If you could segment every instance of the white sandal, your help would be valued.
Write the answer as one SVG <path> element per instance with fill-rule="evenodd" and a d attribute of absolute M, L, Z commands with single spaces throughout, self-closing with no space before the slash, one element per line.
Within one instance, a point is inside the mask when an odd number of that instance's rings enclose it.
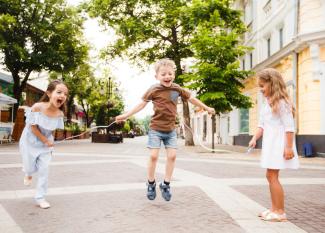
<path fill-rule="evenodd" d="M 43 209 L 47 209 L 50 208 L 50 203 L 48 202 L 44 199 L 41 199 L 36 201 L 38 206 Z"/>
<path fill-rule="evenodd" d="M 258 214 L 258 217 L 263 218 L 264 218 L 272 211 L 268 209 Z"/>
<path fill-rule="evenodd" d="M 265 217 L 262 217 L 262 220 L 266 221 L 275 222 L 284 222 L 288 221 L 285 213 L 281 214 L 278 214 L 273 212 L 269 212 Z"/>

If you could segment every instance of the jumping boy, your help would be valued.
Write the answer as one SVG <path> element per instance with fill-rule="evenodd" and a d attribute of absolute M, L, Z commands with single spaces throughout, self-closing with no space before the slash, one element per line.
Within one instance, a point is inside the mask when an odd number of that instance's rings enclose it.
<path fill-rule="evenodd" d="M 161 146 L 161 140 L 164 143 L 167 155 L 167 160 L 164 181 L 159 186 L 163 197 L 166 201 L 170 201 L 171 198 L 170 183 L 174 168 L 176 157 L 177 141 L 177 137 L 175 129 L 175 124 L 177 112 L 177 101 L 179 96 L 184 100 L 189 102 L 206 110 L 210 114 L 215 114 L 215 110 L 207 106 L 195 97 L 191 97 L 191 93 L 173 82 L 175 78 L 175 64 L 172 60 L 166 59 L 161 59 L 155 65 L 155 78 L 160 82 L 150 87 L 142 97 L 142 102 L 135 107 L 130 111 L 116 117 L 117 122 L 123 121 L 143 109 L 149 101 L 152 101 L 154 108 L 154 114 L 151 119 L 150 128 L 148 135 L 148 144 L 147 146 L 150 150 L 150 156 L 148 164 L 148 169 L 147 198 L 150 200 L 154 200 L 156 196 L 156 191 L 155 170 L 159 154 L 159 150 Z"/>

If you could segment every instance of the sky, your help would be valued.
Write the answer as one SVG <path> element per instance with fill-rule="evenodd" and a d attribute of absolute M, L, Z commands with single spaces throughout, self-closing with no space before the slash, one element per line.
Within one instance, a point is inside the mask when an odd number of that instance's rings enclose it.
<path fill-rule="evenodd" d="M 140 70 L 139 68 L 127 61 L 118 58 L 111 62 L 104 63 L 95 58 L 99 55 L 100 50 L 113 40 L 115 35 L 113 30 L 104 30 L 99 24 L 98 20 L 94 19 L 88 19 L 84 25 L 84 35 L 87 40 L 91 45 L 92 49 L 91 48 L 90 54 L 92 61 L 95 61 L 94 66 L 99 76 L 101 69 L 108 67 L 113 75 L 120 84 L 120 88 L 125 102 L 125 110 L 127 111 L 134 107 L 141 102 L 141 97 L 150 86 L 157 82 L 154 76 L 154 71 L 152 66 L 148 66 L 148 68 L 144 71 Z M 150 102 L 144 109 L 134 116 L 138 118 L 142 118 L 153 113 L 152 106 Z M 68 4 L 73 5 L 79 4 L 82 0 L 67 0 Z"/>

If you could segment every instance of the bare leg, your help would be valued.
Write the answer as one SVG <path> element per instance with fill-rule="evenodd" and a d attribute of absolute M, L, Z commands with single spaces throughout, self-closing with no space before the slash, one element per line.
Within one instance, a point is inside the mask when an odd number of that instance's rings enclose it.
<path fill-rule="evenodd" d="M 284 212 L 284 192 L 281 184 L 279 181 L 279 170 L 271 169 L 267 169 L 266 176 L 269 183 L 269 187 L 271 196 L 272 206 L 271 211 L 272 211 L 278 214 L 283 214 Z"/>
<path fill-rule="evenodd" d="M 175 164 L 176 156 L 176 149 L 172 148 L 168 148 L 166 149 L 167 155 L 167 160 L 165 174 L 165 179 L 163 179 L 167 182 L 170 182 L 173 172 Z"/>
<path fill-rule="evenodd" d="M 148 163 L 148 170 L 147 168 L 148 176 L 148 180 L 150 181 L 154 181 L 155 179 L 155 173 L 156 165 L 158 160 L 159 154 L 159 149 L 150 149 L 150 157 Z"/>

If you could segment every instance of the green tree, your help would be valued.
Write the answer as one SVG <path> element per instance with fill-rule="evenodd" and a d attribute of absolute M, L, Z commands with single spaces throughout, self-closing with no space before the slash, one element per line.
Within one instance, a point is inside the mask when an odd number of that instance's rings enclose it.
<path fill-rule="evenodd" d="M 89 71 L 89 75 L 82 81 L 84 82 L 82 86 L 79 90 L 77 94 L 78 103 L 82 106 L 83 111 L 85 115 L 87 127 L 89 127 L 91 123 L 91 121 L 94 116 L 94 114 L 92 110 L 94 105 L 96 105 L 96 99 L 97 101 L 99 95 L 97 91 L 99 88 L 97 87 L 98 83 L 95 78 L 93 73 L 90 69 Z"/>
<path fill-rule="evenodd" d="M 147 134 L 149 130 L 149 128 L 151 117 L 152 116 L 146 116 L 146 117 L 140 120 L 139 121 L 140 125 L 143 126 L 144 129 Z"/>
<path fill-rule="evenodd" d="M 240 19 L 241 12 L 232 10 L 229 6 L 230 1 L 217 1 L 213 0 L 207 1 L 196 0 L 191 7 L 192 18 L 198 23 L 197 31 L 193 34 L 192 45 L 197 63 L 192 67 L 193 73 L 183 75 L 183 78 L 189 83 L 188 87 L 196 91 L 199 98 L 208 105 L 214 107 L 218 115 L 224 112 L 231 111 L 234 106 L 238 108 L 247 108 L 251 107 L 250 98 L 241 93 L 243 86 L 242 81 L 252 72 L 239 70 L 239 64 L 238 57 L 244 55 L 250 48 L 240 45 L 240 38 L 247 29 Z"/>
<path fill-rule="evenodd" d="M 123 132 L 128 133 L 131 129 L 130 125 L 128 121 L 127 120 L 124 124 L 123 128 L 122 129 Z"/>
<path fill-rule="evenodd" d="M 108 121 L 107 116 L 107 109 L 105 105 L 102 105 L 98 107 L 98 110 L 96 114 L 96 122 L 97 126 L 103 126 L 107 125 Z"/>
<path fill-rule="evenodd" d="M 99 125 L 97 121 L 98 115 L 100 115 L 100 122 L 105 125 L 111 121 L 115 116 L 120 114 L 123 112 L 124 106 L 123 100 L 116 83 L 112 77 L 111 82 L 111 93 L 109 93 L 108 86 L 108 82 L 109 80 L 104 77 L 100 78 L 96 78 L 92 76 L 89 76 L 85 84 L 78 94 L 78 100 L 83 108 L 84 113 L 88 115 L 88 127 L 91 122 L 91 119 L 95 116 L 96 120 L 96 124 Z M 115 128 L 114 124 L 111 128 Z"/>
<path fill-rule="evenodd" d="M 26 85 L 31 73 L 34 71 L 38 72 L 42 70 L 57 71 L 69 71 L 75 69 L 76 66 L 84 60 L 87 53 L 87 48 L 81 39 L 83 19 L 79 16 L 77 10 L 66 6 L 65 0 L 50 0 L 46 1 L 30 0 L 20 1 L 22 0 L 0 0 L 0 50 L 4 56 L 3 63 L 8 71 L 12 74 L 14 81 L 13 92 L 16 99 L 20 101 L 21 94 Z M 15 107 L 15 114 L 16 112 L 20 102 Z"/>

